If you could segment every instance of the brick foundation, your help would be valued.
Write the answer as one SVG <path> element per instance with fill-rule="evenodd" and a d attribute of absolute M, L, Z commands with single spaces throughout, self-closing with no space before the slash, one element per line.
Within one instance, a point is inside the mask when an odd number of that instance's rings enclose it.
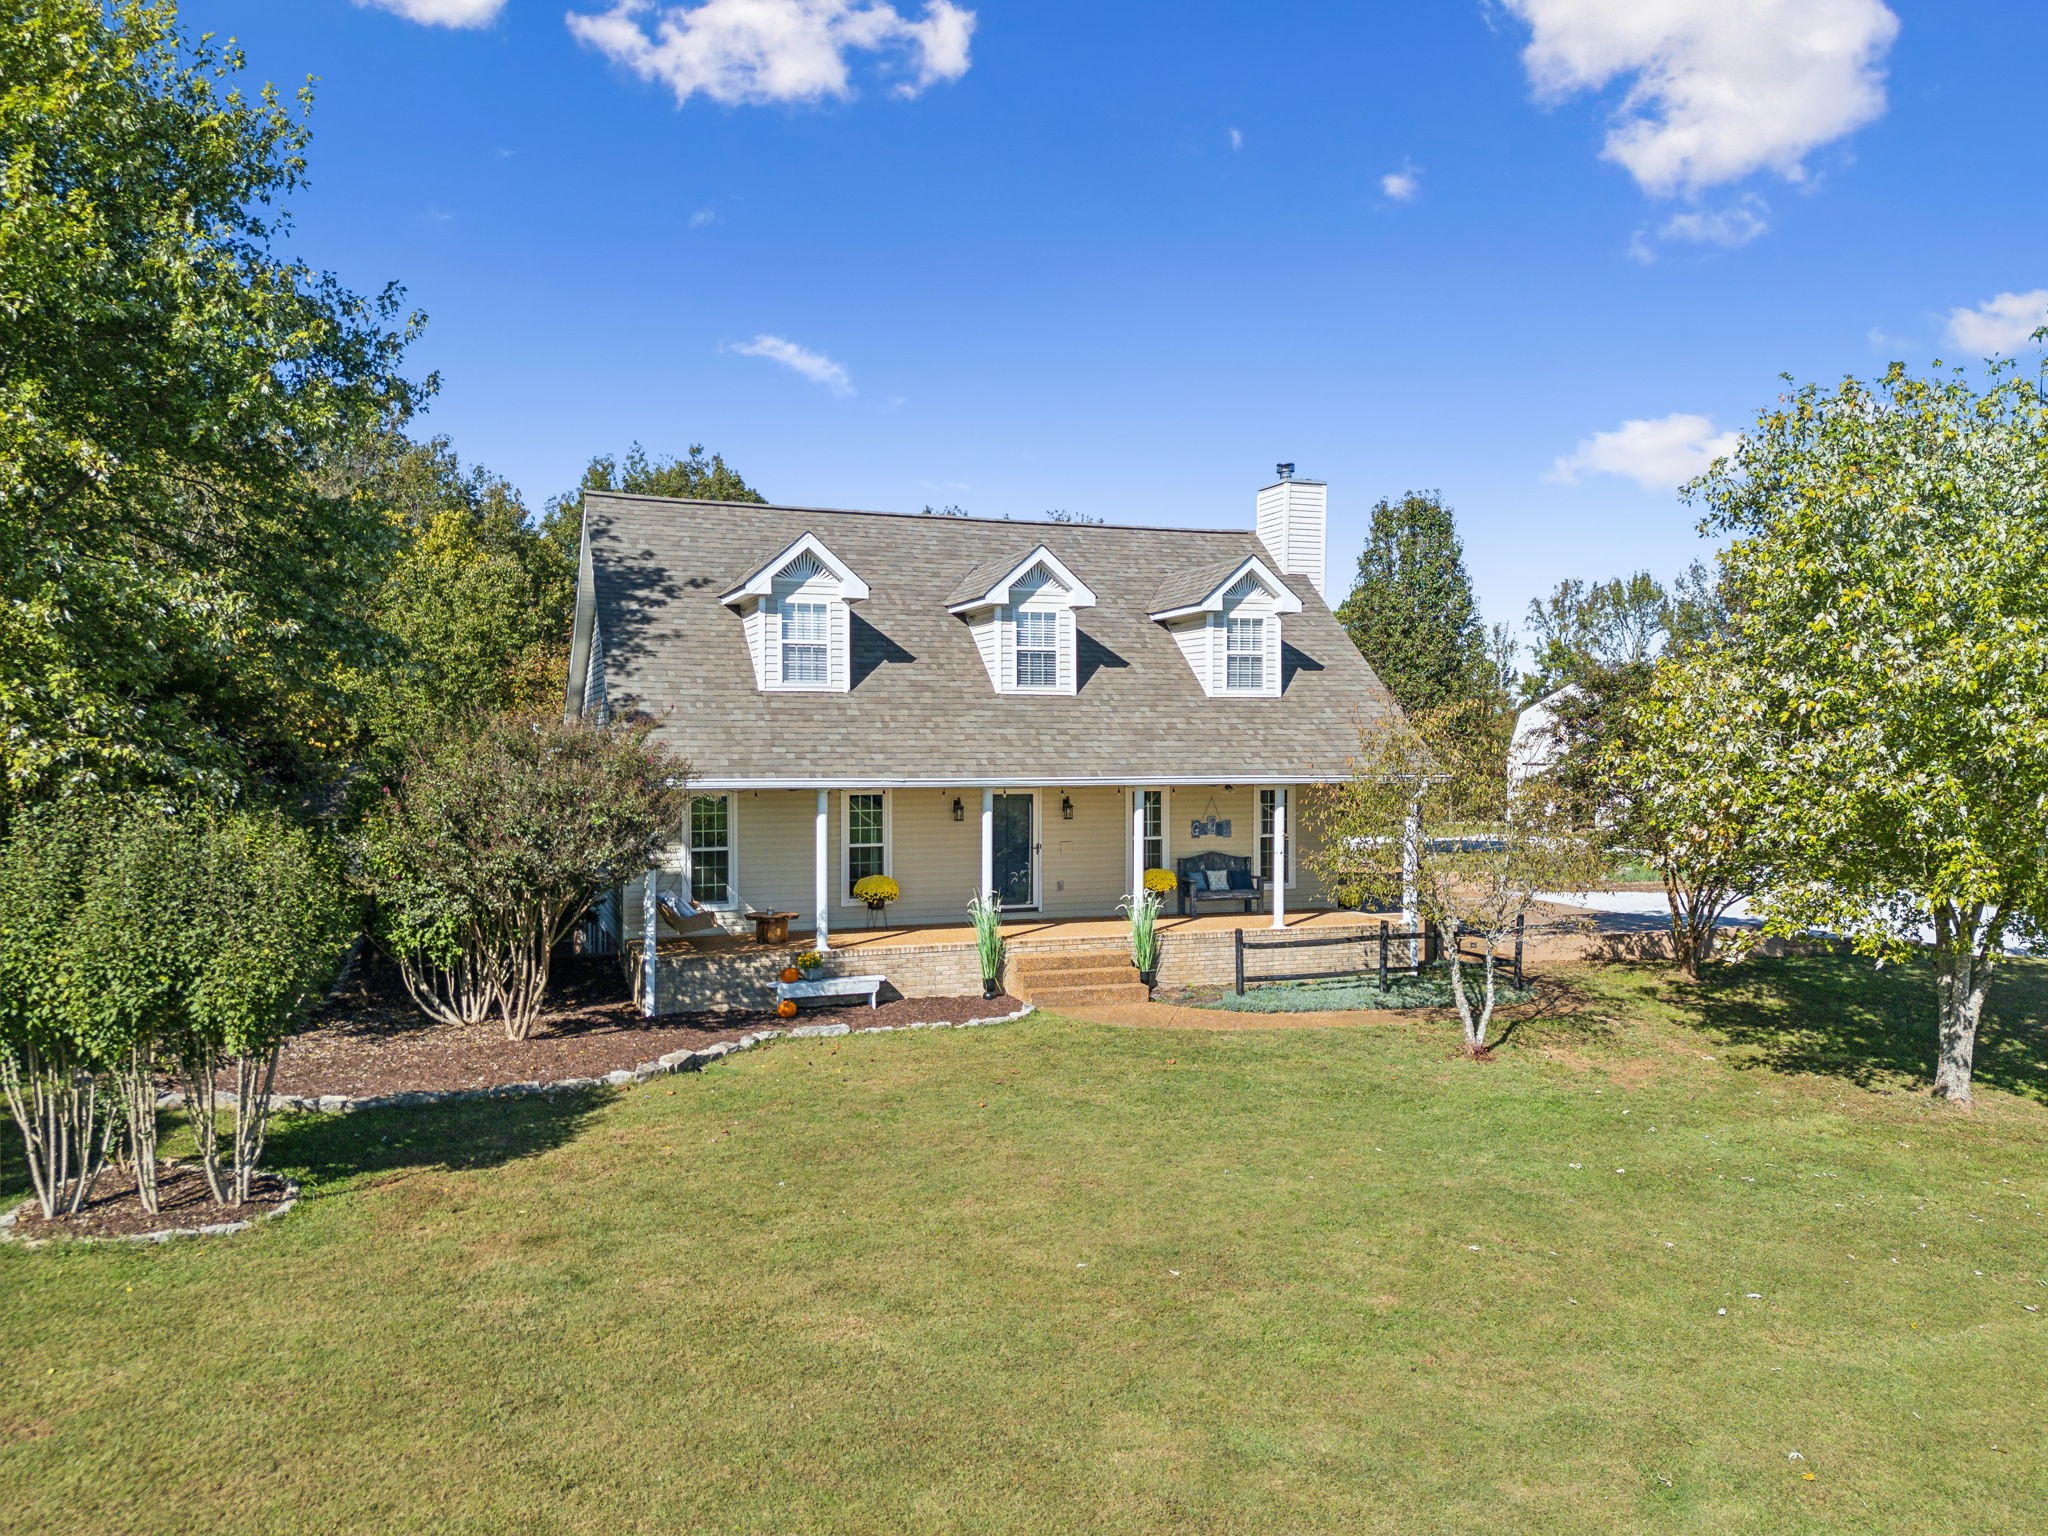
<path fill-rule="evenodd" d="M 705 1010 L 770 1011 L 775 1005 L 775 982 L 795 952 L 750 950 L 727 953 L 662 953 L 657 958 L 659 1013 Z M 883 974 L 889 980 L 882 999 L 974 995 L 982 989 L 978 953 L 970 942 L 835 951 L 826 956 L 822 976 Z M 1235 940 L 1232 930 L 1162 933 L 1158 982 L 1162 988 L 1229 986 L 1234 980 Z M 1336 970 L 1353 963 L 1369 969 L 1377 964 L 1376 942 L 1366 942 L 1356 950 L 1346 946 L 1290 951 L 1248 958 L 1249 976 L 1277 969 Z M 1005 959 L 1005 990 L 1010 990 L 1011 961 L 1020 950 L 1031 955 L 1092 954 L 1128 961 L 1128 943 L 1119 936 L 1013 945 Z M 1317 925 L 1312 934 L 1319 939 L 1349 937 L 1377 941 L 1378 922 L 1348 927 Z M 636 944 L 627 946 L 626 956 L 636 1001 L 641 997 L 642 973 Z M 1396 945 L 1395 964 L 1406 958 Z"/>

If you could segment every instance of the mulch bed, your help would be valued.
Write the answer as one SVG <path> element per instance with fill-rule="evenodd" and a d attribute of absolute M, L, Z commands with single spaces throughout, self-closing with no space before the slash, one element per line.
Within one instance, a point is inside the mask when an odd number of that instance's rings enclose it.
<path fill-rule="evenodd" d="M 159 1212 L 145 1212 L 137 1198 L 133 1175 L 118 1168 L 108 1168 L 96 1182 L 93 1196 L 78 1214 L 49 1220 L 33 1202 L 21 1210 L 12 1229 L 17 1238 L 31 1242 L 57 1238 L 121 1238 L 258 1219 L 270 1214 L 289 1197 L 286 1181 L 272 1174 L 257 1174 L 249 1200 L 239 1207 L 214 1203 L 203 1172 L 197 1165 L 163 1164 L 159 1173 Z"/>
<path fill-rule="evenodd" d="M 272 1092 L 282 1095 L 367 1097 L 400 1092 L 473 1090 L 523 1082 L 600 1077 L 613 1070 L 629 1070 L 671 1052 L 698 1049 L 767 1028 L 844 1022 L 855 1029 L 920 1022 L 953 1022 L 1012 1013 L 1023 1005 L 1010 997 L 919 998 L 869 1006 L 807 1008 L 793 1021 L 767 1014 L 709 1013 L 669 1015 L 650 1022 L 639 1015 L 616 962 L 565 960 L 557 964 L 550 992 L 555 1003 L 524 1042 L 509 1041 L 496 1020 L 459 1028 L 429 1021 L 416 1009 L 388 961 L 368 956 L 347 989 L 317 1016 L 314 1028 L 285 1043 Z"/>

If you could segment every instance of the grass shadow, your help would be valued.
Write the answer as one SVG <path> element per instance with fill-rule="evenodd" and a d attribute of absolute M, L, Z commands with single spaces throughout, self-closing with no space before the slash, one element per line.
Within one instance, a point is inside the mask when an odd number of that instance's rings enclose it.
<path fill-rule="evenodd" d="M 1669 982 L 1663 996 L 1688 1021 L 1739 1052 L 1737 1063 L 1775 1071 L 1832 1076 L 1872 1090 L 1917 1089 L 1931 1083 L 1936 1057 L 1936 997 L 1932 965 L 1924 960 L 1878 968 L 1868 959 L 1831 955 L 1754 959 L 1734 966 L 1713 966 L 1696 986 Z M 2048 1104 L 2048 962 L 2004 959 L 1995 972 L 1976 1051 L 1974 1076 L 1976 1083 Z"/>
<path fill-rule="evenodd" d="M 557 1149 L 574 1139 L 592 1116 L 615 1096 L 615 1090 L 598 1088 L 550 1094 L 464 1101 L 431 1106 L 401 1107 L 350 1114 L 310 1114 L 279 1116 L 272 1123 L 264 1162 L 270 1169 L 303 1179 L 313 1187 L 337 1185 L 364 1176 L 423 1170 L 468 1171 L 490 1169 Z"/>

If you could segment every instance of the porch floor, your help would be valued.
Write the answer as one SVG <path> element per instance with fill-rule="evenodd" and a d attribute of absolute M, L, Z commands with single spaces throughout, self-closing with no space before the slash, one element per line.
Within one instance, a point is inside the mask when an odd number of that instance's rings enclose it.
<path fill-rule="evenodd" d="M 880 950 L 906 946 L 974 944 L 974 930 L 966 924 L 834 928 L 829 935 L 832 951 Z M 1007 945 L 1024 945 L 1125 937 L 1129 927 L 1123 917 L 1033 919 L 1021 916 L 1001 927 Z M 1162 937 L 1178 932 L 1227 932 L 1233 929 L 1270 930 L 1272 918 L 1269 912 L 1206 913 L 1185 917 L 1162 913 L 1157 928 Z M 1310 909 L 1285 913 L 1286 928 L 1293 930 L 1377 922 L 1383 915 L 1344 910 Z M 792 933 L 791 944 L 804 949 L 812 944 L 814 935 Z M 1388 916 L 1399 927 L 1398 913 Z"/>

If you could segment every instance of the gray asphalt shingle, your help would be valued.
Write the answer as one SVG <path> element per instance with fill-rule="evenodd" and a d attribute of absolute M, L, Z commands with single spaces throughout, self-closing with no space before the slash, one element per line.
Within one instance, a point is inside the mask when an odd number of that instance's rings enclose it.
<path fill-rule="evenodd" d="M 644 711 L 703 782 L 942 783 L 1182 782 L 1217 776 L 1307 781 L 1343 770 L 1364 731 L 1393 714 L 1391 698 L 1307 581 L 1288 577 L 1305 610 L 1286 619 L 1280 699 L 1207 699 L 1167 629 L 1147 619 L 1160 596 L 1265 551 L 1251 532 L 1022 523 L 690 501 L 588 491 L 584 497 L 608 699 L 614 712 Z M 853 687 L 846 693 L 758 692 L 739 617 L 717 597 L 807 531 L 871 585 L 872 597 L 853 606 Z M 993 565 L 991 580 L 1041 541 L 1097 594 L 1097 607 L 1078 611 L 1080 682 L 1076 696 L 1000 696 L 992 688 L 966 621 L 947 613 L 948 599 Z"/>

